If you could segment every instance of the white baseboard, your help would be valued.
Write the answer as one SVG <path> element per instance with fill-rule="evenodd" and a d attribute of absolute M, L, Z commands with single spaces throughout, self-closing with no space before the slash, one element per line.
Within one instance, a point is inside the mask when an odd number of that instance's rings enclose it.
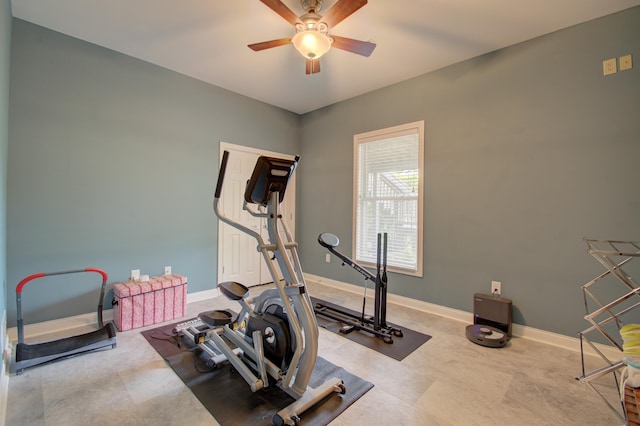
<path fill-rule="evenodd" d="M 473 324 L 473 313 L 455 309 L 390 293 L 388 293 L 387 300 L 391 303 L 447 318 L 469 324 Z M 514 323 L 512 326 L 512 335 L 518 337 L 524 338 L 569 350 L 575 352 L 580 352 L 580 339 L 535 328 Z M 363 291 L 363 287 L 307 273 L 305 276 L 309 282 L 337 289 L 351 293 L 361 295 Z M 622 353 L 616 348 L 612 346 L 599 344 L 594 345 L 606 356 L 611 359 L 618 360 L 622 359 Z M 589 355 L 598 355 L 594 352 L 589 352 Z"/>
<path fill-rule="evenodd" d="M 387 299 L 390 303 L 433 314 L 468 324 L 473 323 L 473 313 L 389 293 Z M 578 338 L 564 335 L 514 323 L 512 329 L 513 336 L 524 338 L 569 350 L 575 352 L 580 352 L 580 342 Z M 96 325 L 97 321 L 95 312 L 33 324 L 25 325 L 25 335 L 33 337 L 50 333 L 54 331 L 62 331 L 79 327 Z M 311 274 L 304 274 L 308 282 L 338 289 L 349 293 L 362 295 L 363 287 Z M 217 288 L 193 293 L 187 293 L 187 303 L 192 303 L 219 296 L 220 294 Z M 615 360 L 622 360 L 622 354 L 616 347 L 600 344 L 594 344 L 606 357 Z M 7 330 L 8 341 L 13 342 L 17 341 L 17 330 L 15 326 Z M 103 315 L 104 322 L 113 320 L 113 310 L 106 310 Z M 598 355 L 594 352 L 590 351 L 587 355 Z"/>
<path fill-rule="evenodd" d="M 84 326 L 95 326 L 97 323 L 97 317 L 95 312 L 58 319 L 31 324 L 24 325 L 24 330 L 25 336 L 36 337 L 54 332 L 69 330 Z M 213 289 L 194 293 L 187 293 L 187 303 L 197 302 L 215 297 L 221 295 L 217 289 Z M 8 341 L 13 342 L 17 342 L 17 327 L 13 327 L 7 330 Z M 113 309 L 103 311 L 103 321 L 113 321 Z"/>
<path fill-rule="evenodd" d="M 216 288 L 208 290 L 193 293 L 187 293 L 187 303 L 199 302 L 200 301 L 216 297 L 221 295 L 220 291 Z"/>

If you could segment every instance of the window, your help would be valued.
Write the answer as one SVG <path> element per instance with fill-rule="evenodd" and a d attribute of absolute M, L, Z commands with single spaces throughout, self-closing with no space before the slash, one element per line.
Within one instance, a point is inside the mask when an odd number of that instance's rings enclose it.
<path fill-rule="evenodd" d="M 422 247 L 424 152 L 424 120 L 390 128 L 354 135 L 354 222 L 353 251 L 355 260 L 374 267 L 377 260 L 377 233 L 388 233 L 387 260 L 388 270 L 422 277 Z"/>

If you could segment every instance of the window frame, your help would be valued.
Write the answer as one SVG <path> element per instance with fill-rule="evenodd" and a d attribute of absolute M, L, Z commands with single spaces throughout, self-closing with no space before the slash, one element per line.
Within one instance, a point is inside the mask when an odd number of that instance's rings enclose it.
<path fill-rule="evenodd" d="M 418 277 L 423 277 L 423 257 L 424 249 L 423 245 L 424 233 L 424 179 L 425 173 L 424 162 L 424 120 L 413 122 L 354 135 L 353 195 L 352 234 L 352 258 L 365 267 L 375 268 L 376 264 L 372 262 L 358 258 L 357 247 L 358 238 L 359 178 L 359 148 L 361 144 L 368 143 L 415 133 L 418 137 L 418 179 L 417 202 L 417 226 L 416 269 L 387 265 L 387 271 Z"/>

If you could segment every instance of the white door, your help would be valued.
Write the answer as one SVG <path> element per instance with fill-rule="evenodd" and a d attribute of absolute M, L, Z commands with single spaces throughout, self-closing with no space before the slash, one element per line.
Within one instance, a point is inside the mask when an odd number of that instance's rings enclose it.
<path fill-rule="evenodd" d="M 219 222 L 218 261 L 218 282 L 235 281 L 243 284 L 249 287 L 273 281 L 263 257 L 257 250 L 257 241 L 252 237 L 226 224 Z M 225 215 L 251 229 L 261 233 L 264 239 L 267 235 L 264 220 L 255 218 L 242 209 L 246 184 L 260 155 L 267 155 L 285 158 L 291 158 L 293 156 L 261 151 L 246 147 L 221 142 L 220 149 L 220 159 L 224 150 L 229 151 L 229 155 L 223 187 L 220 200 L 220 206 Z M 283 215 L 291 232 L 294 232 L 293 228 L 295 207 L 295 177 L 292 177 L 281 205 Z"/>

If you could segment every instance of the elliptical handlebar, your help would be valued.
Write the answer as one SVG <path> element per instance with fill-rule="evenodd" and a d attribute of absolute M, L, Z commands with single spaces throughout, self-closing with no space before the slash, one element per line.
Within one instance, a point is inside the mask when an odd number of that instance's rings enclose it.
<path fill-rule="evenodd" d="M 217 217 L 223 222 L 247 234 L 255 239 L 259 245 L 264 245 L 265 243 L 260 233 L 243 225 L 243 224 L 226 216 L 220 207 L 220 199 L 222 192 L 225 174 L 230 153 L 225 150 L 222 156 L 218 177 L 215 193 L 213 204 L 213 210 Z"/>
<path fill-rule="evenodd" d="M 223 153 L 223 155 L 220 168 L 216 187 L 215 194 L 215 199 L 219 199 L 220 197 L 223 185 L 229 153 L 226 149 Z"/>

